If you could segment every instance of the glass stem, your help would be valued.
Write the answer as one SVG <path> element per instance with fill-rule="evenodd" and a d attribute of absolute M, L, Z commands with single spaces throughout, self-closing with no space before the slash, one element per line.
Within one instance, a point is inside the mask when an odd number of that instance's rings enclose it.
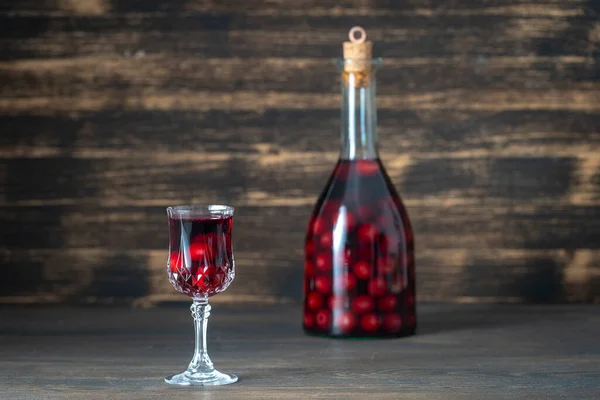
<path fill-rule="evenodd" d="M 213 364 L 207 352 L 207 345 L 206 343 L 208 319 L 210 315 L 211 306 L 209 305 L 207 300 L 194 300 L 190 308 L 194 320 L 195 336 L 195 349 L 193 357 L 189 365 L 188 370 L 189 372 L 194 373 L 209 374 L 214 372 Z"/>

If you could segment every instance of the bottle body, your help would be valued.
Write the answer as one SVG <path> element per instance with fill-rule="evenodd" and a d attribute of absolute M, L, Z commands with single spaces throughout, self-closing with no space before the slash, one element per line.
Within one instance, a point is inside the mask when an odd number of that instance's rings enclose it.
<path fill-rule="evenodd" d="M 333 336 L 363 337 L 370 336 L 404 336 L 414 333 L 416 326 L 415 303 L 415 281 L 412 232 L 407 214 L 380 161 L 376 160 L 340 160 L 316 206 L 308 226 L 305 246 L 304 313 L 304 329 L 308 332 Z"/>
<path fill-rule="evenodd" d="M 376 114 L 374 98 L 374 75 L 368 76 L 369 85 L 361 85 L 351 76 L 343 76 L 342 133 L 342 146 L 339 160 L 316 204 L 308 225 L 305 244 L 305 254 L 303 327 L 307 333 L 345 337 L 369 337 L 402 336 L 414 334 L 416 327 L 414 244 L 412 229 L 404 206 L 377 154 L 376 131 Z"/>

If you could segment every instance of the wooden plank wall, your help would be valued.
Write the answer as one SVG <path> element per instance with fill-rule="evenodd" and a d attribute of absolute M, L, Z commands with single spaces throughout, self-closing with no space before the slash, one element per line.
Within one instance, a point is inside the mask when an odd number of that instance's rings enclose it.
<path fill-rule="evenodd" d="M 339 140 L 339 82 L 330 59 L 336 57 L 351 25 L 364 25 L 386 63 L 379 74 L 378 99 L 382 157 L 409 210 L 416 231 L 419 299 L 424 301 L 503 302 L 592 302 L 600 299 L 600 2 L 594 0 L 408 1 L 372 0 L 229 1 L 157 0 L 0 0 L 0 260 L 1 264 L 0 299 L 2 303 L 60 302 L 153 304 L 157 301 L 179 299 L 165 277 L 167 234 L 164 206 L 182 203 L 230 203 L 236 206 L 235 240 L 238 275 L 230 290 L 216 298 L 222 301 L 267 302 L 298 301 L 301 295 L 303 234 L 309 213 L 335 162 Z"/>

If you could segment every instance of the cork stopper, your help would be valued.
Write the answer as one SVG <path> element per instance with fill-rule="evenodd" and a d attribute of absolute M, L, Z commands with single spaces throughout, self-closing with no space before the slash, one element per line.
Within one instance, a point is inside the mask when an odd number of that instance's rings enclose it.
<path fill-rule="evenodd" d="M 371 78 L 372 54 L 372 42 L 366 40 L 367 35 L 364 29 L 358 25 L 349 30 L 349 41 L 343 42 L 343 50 L 344 66 L 342 75 L 345 86 L 352 85 L 356 87 L 365 87 L 369 86 Z"/>
<path fill-rule="evenodd" d="M 344 70 L 350 72 L 357 72 L 370 69 L 370 61 L 372 57 L 372 42 L 366 40 L 367 35 L 364 29 L 358 25 L 349 30 L 349 37 L 350 41 L 343 42 L 343 56 L 345 60 L 352 60 L 345 62 Z"/>

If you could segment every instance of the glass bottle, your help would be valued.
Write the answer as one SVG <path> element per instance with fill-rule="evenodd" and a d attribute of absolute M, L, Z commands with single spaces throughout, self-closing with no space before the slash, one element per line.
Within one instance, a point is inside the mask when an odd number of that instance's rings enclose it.
<path fill-rule="evenodd" d="M 337 61 L 342 74 L 341 150 L 339 160 L 317 202 L 308 225 L 305 248 L 303 327 L 307 333 L 346 337 L 368 337 L 401 336 L 414 334 L 416 327 L 414 251 L 413 235 L 406 209 L 379 159 L 377 146 L 375 88 L 375 72 L 382 59 L 345 59 Z"/>

